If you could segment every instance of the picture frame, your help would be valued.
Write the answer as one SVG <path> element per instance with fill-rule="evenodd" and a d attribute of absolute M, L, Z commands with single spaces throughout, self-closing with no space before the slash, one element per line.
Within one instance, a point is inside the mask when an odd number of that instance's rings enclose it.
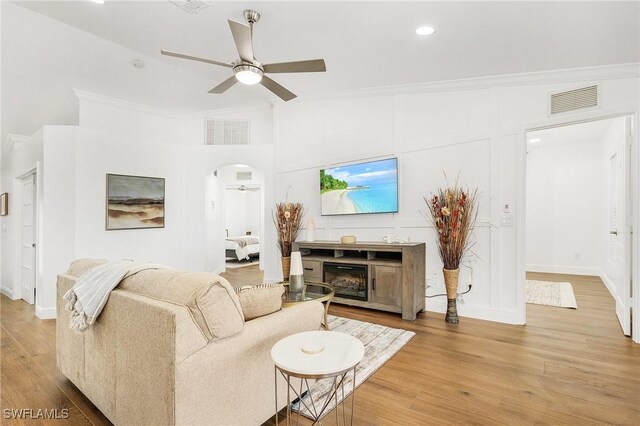
<path fill-rule="evenodd" d="M 9 194 L 5 192 L 5 193 L 0 194 L 0 216 L 7 216 L 9 212 Z"/>
<path fill-rule="evenodd" d="M 106 231 L 119 230 L 148 229 L 165 228 L 165 178 L 143 176 L 112 174 L 106 174 L 105 227 Z"/>

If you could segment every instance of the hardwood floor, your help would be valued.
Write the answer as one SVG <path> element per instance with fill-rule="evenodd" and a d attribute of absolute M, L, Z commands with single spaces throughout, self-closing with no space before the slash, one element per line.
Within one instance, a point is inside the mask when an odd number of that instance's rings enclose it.
<path fill-rule="evenodd" d="M 640 346 L 623 336 L 615 316 L 614 302 L 599 278 L 542 274 L 531 274 L 530 278 L 552 281 L 568 281 L 573 284 L 578 305 L 577 310 L 534 305 L 527 306 L 528 326 L 513 326 L 465 318 L 457 325 L 446 325 L 441 314 L 424 313 L 414 322 L 402 321 L 398 315 L 333 305 L 330 310 L 332 314 L 415 331 L 416 336 L 356 391 L 356 425 L 401 424 L 405 425 L 480 424 L 640 424 Z M 57 424 L 109 424 L 108 420 L 55 368 L 55 321 L 36 319 L 32 307 L 21 301 L 11 301 L 3 295 L 0 299 L 1 408 L 16 408 L 69 409 L 69 418 L 49 422 Z M 263 275 L 254 266 L 231 270 L 225 275 L 234 284 L 260 283 Z M 1 424 L 45 424 L 45 421 L 11 422 L 3 419 Z M 335 425 L 335 417 L 328 415 L 322 423 Z"/>

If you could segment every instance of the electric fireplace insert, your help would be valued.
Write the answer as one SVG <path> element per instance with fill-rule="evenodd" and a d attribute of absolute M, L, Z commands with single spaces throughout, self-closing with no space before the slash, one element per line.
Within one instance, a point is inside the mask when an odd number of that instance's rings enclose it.
<path fill-rule="evenodd" d="M 368 270 L 367 265 L 348 264 L 324 262 L 323 271 L 324 282 L 334 288 L 335 296 L 343 298 L 368 301 Z"/>

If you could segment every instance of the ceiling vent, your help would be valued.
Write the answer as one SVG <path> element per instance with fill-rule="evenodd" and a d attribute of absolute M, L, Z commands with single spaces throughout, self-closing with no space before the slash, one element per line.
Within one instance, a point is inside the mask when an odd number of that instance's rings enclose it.
<path fill-rule="evenodd" d="M 236 172 L 236 180 L 241 181 L 248 181 L 252 180 L 252 173 L 251 171 L 248 171 L 244 172 Z"/>
<path fill-rule="evenodd" d="M 564 92 L 557 93 L 551 95 L 551 114 L 555 114 L 572 111 L 585 108 L 596 107 L 598 104 L 598 85 L 594 85 Z"/>
<path fill-rule="evenodd" d="M 250 124 L 249 120 L 206 120 L 206 138 L 205 143 L 208 145 L 245 145 L 249 144 L 249 130 Z"/>
<path fill-rule="evenodd" d="M 210 6 L 206 1 L 202 0 L 169 0 L 169 2 L 177 6 L 188 13 L 193 14 L 197 14 L 201 10 L 209 7 Z"/>

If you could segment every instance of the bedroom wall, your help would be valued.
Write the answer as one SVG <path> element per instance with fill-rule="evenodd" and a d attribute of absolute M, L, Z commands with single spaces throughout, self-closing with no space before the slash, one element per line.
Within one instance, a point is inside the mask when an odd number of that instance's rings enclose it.
<path fill-rule="evenodd" d="M 245 235 L 247 231 L 251 231 L 253 235 L 259 236 L 262 220 L 262 187 L 264 183 L 264 179 L 259 172 L 249 167 L 237 167 L 233 165 L 218 170 L 218 176 L 223 190 L 221 200 L 224 205 L 220 206 L 224 209 L 224 224 L 230 236 L 241 236 Z M 236 172 L 252 172 L 252 180 L 237 180 Z M 239 191 L 235 189 L 241 185 L 245 185 L 254 188 L 259 188 L 259 191 Z"/>
<path fill-rule="evenodd" d="M 289 199 L 303 202 L 317 223 L 317 238 L 335 240 L 345 234 L 355 234 L 361 240 L 379 241 L 382 235 L 396 233 L 413 241 L 427 241 L 427 294 L 442 293 L 444 289 L 440 262 L 433 243 L 433 230 L 424 217 L 425 207 L 423 197 L 445 182 L 444 171 L 452 182 L 460 171 L 460 183 L 479 189 L 481 195 L 474 251 L 478 257 L 472 257 L 461 273 L 461 290 L 472 282 L 473 288 L 459 308 L 460 315 L 518 324 L 525 322 L 524 286 L 524 231 L 524 135 L 526 129 L 558 122 L 568 122 L 589 117 L 636 110 L 638 86 L 637 68 L 620 75 L 607 70 L 595 69 L 590 73 L 584 70 L 501 77 L 358 91 L 276 105 L 275 117 L 278 199 L 284 199 L 287 188 L 291 187 Z M 347 217 L 320 217 L 319 168 L 342 163 L 389 157 L 399 157 L 400 213 L 393 214 Z M 577 88 L 594 83 L 601 84 L 602 103 L 599 109 L 550 117 L 548 110 L 549 93 Z M 427 310 L 445 312 L 445 299 L 427 299 Z M 503 222 L 503 209 L 506 204 L 512 217 Z"/>
<path fill-rule="evenodd" d="M 241 146 L 193 146 L 186 150 L 186 162 L 189 166 L 186 170 L 186 178 L 189 183 L 186 189 L 187 203 L 190 207 L 187 211 L 187 222 L 189 226 L 186 237 L 189 242 L 187 246 L 187 258 L 191 265 L 204 265 L 204 270 L 216 272 L 224 271 L 224 231 L 222 209 L 212 207 L 211 203 L 220 200 L 222 187 L 212 175 L 215 170 L 219 170 L 225 166 L 241 163 L 251 166 L 264 176 L 263 197 L 264 209 L 260 234 L 260 264 L 266 281 L 276 281 L 281 279 L 279 256 L 277 252 L 275 231 L 271 225 L 271 207 L 275 201 L 275 189 L 274 147 L 270 144 L 254 144 Z"/>
<path fill-rule="evenodd" d="M 603 261 L 603 246 L 601 242 L 605 233 L 606 197 L 606 185 L 608 180 L 604 160 L 604 145 L 600 139 L 589 139 L 578 142 L 539 147 L 530 146 L 527 158 L 527 218 L 526 222 L 527 244 L 526 262 L 528 271 L 565 273 L 600 276 Z"/>

